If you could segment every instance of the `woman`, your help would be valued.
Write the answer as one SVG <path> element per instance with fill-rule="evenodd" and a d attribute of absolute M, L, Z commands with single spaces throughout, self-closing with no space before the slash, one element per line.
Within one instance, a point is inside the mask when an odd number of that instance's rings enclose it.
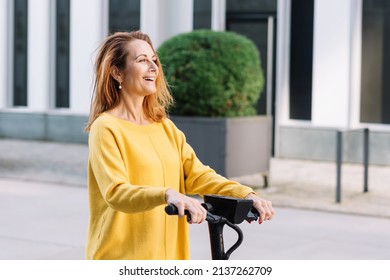
<path fill-rule="evenodd" d="M 254 205 L 261 214 L 259 223 L 271 219 L 274 213 L 271 203 L 258 197 L 251 188 L 240 185 L 217 174 L 198 160 L 193 150 L 187 143 L 184 134 L 167 118 L 166 111 L 172 102 L 172 98 L 167 87 L 160 62 L 147 34 L 137 31 L 115 33 L 107 38 L 103 43 L 98 54 L 95 67 L 94 97 L 92 101 L 90 115 L 86 130 L 90 132 L 89 139 L 89 158 L 88 181 L 90 208 L 90 218 L 87 249 L 87 259 L 186 259 L 190 258 L 189 245 L 189 229 L 186 220 L 164 214 L 164 207 L 168 202 L 178 206 L 179 216 L 183 216 L 185 208 L 191 215 L 191 223 L 202 223 L 206 217 L 206 212 L 197 199 L 186 196 L 186 194 L 205 194 L 209 193 L 253 199 Z"/>

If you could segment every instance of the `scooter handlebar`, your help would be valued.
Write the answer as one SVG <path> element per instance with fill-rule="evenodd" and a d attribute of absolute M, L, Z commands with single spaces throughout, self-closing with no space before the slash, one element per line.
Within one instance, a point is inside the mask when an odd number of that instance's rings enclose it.
<path fill-rule="evenodd" d="M 259 214 L 257 210 L 253 207 L 252 208 L 248 213 L 246 218 L 244 219 L 248 222 L 256 221 L 259 217 Z M 206 209 L 208 210 L 207 221 L 214 222 L 220 219 L 215 218 L 219 216 L 212 215 L 209 211 L 213 208 L 211 206 L 206 203 L 203 203 L 202 206 Z M 178 208 L 173 204 L 168 204 L 165 208 L 165 212 L 169 215 L 178 215 Z M 187 210 L 186 209 L 184 214 L 187 216 L 187 221 L 191 221 L 191 215 L 189 211 Z"/>
<path fill-rule="evenodd" d="M 208 209 L 207 214 L 206 221 L 210 222 L 215 223 L 220 221 L 222 217 L 221 217 L 214 215 L 213 215 L 209 212 L 211 205 L 210 205 L 206 203 L 202 203 L 202 205 L 207 211 Z M 173 204 L 168 204 L 165 208 L 165 212 L 169 215 L 178 215 L 178 208 Z M 191 219 L 191 215 L 189 211 L 185 209 L 184 213 L 187 217 L 187 221 L 190 221 Z"/>
<path fill-rule="evenodd" d="M 173 204 L 168 204 L 165 208 L 165 212 L 169 215 L 178 215 L 178 208 Z M 185 215 L 190 216 L 190 214 L 188 210 L 185 210 Z"/>

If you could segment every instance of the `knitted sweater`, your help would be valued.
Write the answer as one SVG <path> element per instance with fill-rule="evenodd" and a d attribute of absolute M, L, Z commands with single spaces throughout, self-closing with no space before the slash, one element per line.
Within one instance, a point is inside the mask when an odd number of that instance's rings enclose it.
<path fill-rule="evenodd" d="M 166 204 L 165 193 L 167 188 L 171 188 L 184 194 L 218 194 L 243 198 L 254 190 L 227 179 L 217 174 L 209 167 L 202 164 L 191 147 L 186 141 L 184 134 L 168 119 L 142 126 L 117 118 L 104 112 L 94 122 L 90 130 L 89 144 L 88 184 L 90 216 L 87 246 L 87 259 L 189 259 L 190 255 L 189 240 L 189 228 L 185 218 L 180 219 L 176 216 L 169 216 L 165 214 L 164 208 Z"/>

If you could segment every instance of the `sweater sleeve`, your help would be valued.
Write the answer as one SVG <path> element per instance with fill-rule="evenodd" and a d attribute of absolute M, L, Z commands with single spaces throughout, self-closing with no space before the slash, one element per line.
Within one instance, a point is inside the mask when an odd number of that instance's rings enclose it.
<path fill-rule="evenodd" d="M 246 197 L 250 193 L 254 193 L 253 189 L 234 181 L 228 179 L 218 174 L 211 168 L 205 165 L 198 159 L 194 150 L 186 141 L 184 134 L 182 134 L 182 160 L 184 172 L 186 192 L 189 194 L 197 194 L 201 195 L 210 194 L 217 194 L 227 196 L 242 198 Z"/>
<path fill-rule="evenodd" d="M 110 128 L 101 126 L 91 128 L 89 139 L 90 160 L 91 176 L 94 176 L 97 185 L 104 199 L 108 206 L 118 211 L 130 213 L 140 212 L 150 210 L 157 206 L 165 203 L 165 193 L 166 189 L 162 187 L 133 185 L 129 182 L 128 173 L 124 164 L 118 144 L 118 140 Z"/>

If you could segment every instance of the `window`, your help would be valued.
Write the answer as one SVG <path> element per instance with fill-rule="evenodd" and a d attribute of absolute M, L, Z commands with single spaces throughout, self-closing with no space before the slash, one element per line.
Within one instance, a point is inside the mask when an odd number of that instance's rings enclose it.
<path fill-rule="evenodd" d="M 194 14 L 193 25 L 193 29 L 211 29 L 212 7 L 212 0 L 198 0 L 194 1 Z"/>
<path fill-rule="evenodd" d="M 274 78 L 274 63 L 276 48 L 275 39 L 276 35 L 274 25 L 276 17 L 276 1 L 268 0 L 259 1 L 255 0 L 246 1 L 226 0 L 226 6 L 227 10 L 226 17 L 226 24 L 227 30 L 236 32 L 245 36 L 252 40 L 258 48 L 260 55 L 261 67 L 263 71 L 264 79 L 264 87 L 257 105 L 257 110 L 258 114 L 270 114 L 274 115 L 274 101 L 275 97 L 274 84 L 275 79 Z M 271 104 L 271 108 L 267 108 L 267 104 Z M 270 80 L 273 83 L 267 84 Z"/>
<path fill-rule="evenodd" d="M 129 31 L 136 30 L 140 29 L 140 0 L 109 0 L 109 30 L 110 34 L 117 31 Z"/>
<path fill-rule="evenodd" d="M 70 55 L 69 47 L 70 43 L 70 0 L 56 0 L 56 44 L 55 48 L 56 60 L 56 72 L 55 95 L 55 108 L 69 108 L 69 91 L 70 71 L 69 67 Z"/>
<path fill-rule="evenodd" d="M 242 1 L 232 0 L 226 0 L 227 13 L 228 12 L 229 13 L 233 12 L 238 13 L 259 13 L 259 12 L 268 14 L 271 13 L 276 13 L 277 3 L 277 1 L 273 0 L 246 0 Z"/>
<path fill-rule="evenodd" d="M 313 52 L 313 28 L 314 6 L 314 0 L 295 0 L 291 2 L 291 31 L 290 54 L 290 118 L 298 120 L 311 120 L 312 86 L 312 74 Z"/>
<path fill-rule="evenodd" d="M 27 32 L 28 10 L 28 0 L 14 0 L 14 39 L 13 46 L 14 50 L 13 65 L 13 106 L 27 106 L 27 63 L 28 47 Z"/>
<path fill-rule="evenodd" d="M 390 110 L 388 109 L 390 105 L 390 79 L 386 78 L 390 76 L 390 54 L 388 50 L 390 49 L 390 1 L 371 1 L 363 0 L 362 49 L 361 84 L 360 122 L 390 124 Z"/>

